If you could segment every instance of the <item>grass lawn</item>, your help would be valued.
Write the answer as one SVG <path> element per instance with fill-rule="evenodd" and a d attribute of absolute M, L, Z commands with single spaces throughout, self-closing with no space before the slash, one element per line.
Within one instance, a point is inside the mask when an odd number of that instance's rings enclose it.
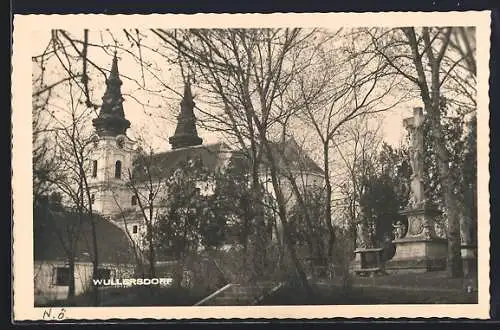
<path fill-rule="evenodd" d="M 416 274 L 405 274 L 374 277 L 354 277 L 354 284 L 367 285 L 382 285 L 399 286 L 407 288 L 413 288 L 417 289 L 426 288 L 440 289 L 463 290 L 464 286 L 471 285 L 477 288 L 476 279 L 474 278 L 448 278 L 446 272 L 440 271 L 436 272 L 431 272 Z"/>
<path fill-rule="evenodd" d="M 308 297 L 299 288 L 285 287 L 263 301 L 261 305 L 348 305 L 371 304 L 476 304 L 478 300 L 477 291 L 467 293 L 463 288 L 471 283 L 471 279 L 449 279 L 444 272 L 433 272 L 421 274 L 407 274 L 375 277 L 371 278 L 357 277 L 353 278 L 352 287 L 346 290 L 342 289 L 340 280 L 336 279 L 332 281 L 321 281 L 315 284 L 315 297 Z M 471 284 L 476 288 L 476 284 Z"/>
<path fill-rule="evenodd" d="M 477 303 L 477 293 L 453 292 L 439 292 L 439 293 L 428 291 L 419 292 L 415 291 L 408 291 L 404 289 L 392 289 L 372 287 L 368 288 L 352 288 L 348 291 L 344 291 L 338 287 L 322 288 L 316 291 L 316 295 L 312 298 L 308 297 L 299 290 L 295 288 L 285 288 L 281 290 L 274 295 L 264 300 L 260 305 L 354 305 L 387 304 L 473 304 Z"/>

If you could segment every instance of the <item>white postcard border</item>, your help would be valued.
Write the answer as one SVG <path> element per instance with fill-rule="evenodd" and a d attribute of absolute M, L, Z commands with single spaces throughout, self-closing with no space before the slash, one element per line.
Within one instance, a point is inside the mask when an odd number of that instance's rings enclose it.
<path fill-rule="evenodd" d="M 14 15 L 12 74 L 12 122 L 13 132 L 12 145 L 13 227 L 13 286 L 14 320 L 41 320 L 45 308 L 34 308 L 33 257 L 32 189 L 31 118 L 31 58 L 30 35 L 32 31 L 55 28 L 76 29 L 122 28 L 127 27 L 141 28 L 206 27 L 275 27 L 292 26 L 296 27 L 414 26 L 477 26 L 478 108 L 478 208 L 479 212 L 478 235 L 478 282 L 479 298 L 477 305 L 391 305 L 307 306 L 195 307 L 65 307 L 64 319 L 94 320 L 151 318 L 155 319 L 258 318 L 298 318 L 371 317 L 382 318 L 417 317 L 488 318 L 490 305 L 489 290 L 489 167 L 489 101 L 488 94 L 490 31 L 490 12 L 483 12 L 415 13 L 404 12 L 384 13 L 288 14 L 284 13 L 268 14 L 125 15 Z M 54 308 L 54 313 L 61 309 Z"/>

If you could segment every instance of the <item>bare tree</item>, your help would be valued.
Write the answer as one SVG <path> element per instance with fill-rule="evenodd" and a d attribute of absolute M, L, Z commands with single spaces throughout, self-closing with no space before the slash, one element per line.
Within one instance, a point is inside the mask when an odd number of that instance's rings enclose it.
<path fill-rule="evenodd" d="M 302 109 L 298 116 L 304 125 L 314 131 L 316 137 L 322 148 L 321 153 L 322 167 L 324 171 L 326 214 L 325 221 L 330 234 L 328 249 L 328 256 L 333 256 L 335 232 L 332 222 L 332 168 L 331 150 L 343 142 L 343 129 L 349 122 L 358 118 L 364 121 L 367 115 L 390 110 L 398 104 L 407 96 L 403 93 L 400 97 L 394 98 L 392 94 L 395 91 L 400 78 L 388 75 L 387 65 L 380 56 L 365 53 L 355 40 L 351 32 L 339 34 L 332 44 L 322 43 L 324 49 L 316 63 L 301 75 L 297 76 L 298 101 Z M 350 42 L 341 43 L 344 39 Z"/>
<path fill-rule="evenodd" d="M 307 47 L 307 41 L 312 34 L 298 29 L 257 29 L 247 30 L 231 29 L 229 30 L 177 30 L 173 31 L 153 30 L 168 46 L 178 51 L 181 57 L 186 63 L 190 63 L 190 71 L 200 87 L 208 93 L 214 105 L 218 105 L 224 111 L 210 115 L 212 122 L 229 135 L 247 156 L 251 165 L 252 184 L 255 195 L 260 199 L 263 195 L 260 182 L 260 172 L 263 154 L 268 161 L 273 190 L 277 201 L 279 217 L 284 228 L 285 241 L 305 289 L 311 291 L 305 274 L 296 254 L 295 247 L 290 243 L 285 201 L 278 177 L 277 163 L 271 147 L 270 139 L 275 121 L 280 114 L 274 103 L 292 81 L 293 74 L 301 70 L 304 63 L 300 63 L 298 59 Z M 265 244 L 264 237 L 265 223 L 262 211 L 257 213 L 254 224 L 258 231 L 253 240 L 255 244 L 256 274 L 262 277 L 265 263 Z"/>
<path fill-rule="evenodd" d="M 57 171 L 57 180 L 53 181 L 54 186 L 62 195 L 62 204 L 76 212 L 79 219 L 78 223 L 84 223 L 88 222 L 91 228 L 91 242 L 87 242 L 93 265 L 93 277 L 97 276 L 99 267 L 99 261 L 96 225 L 97 220 L 92 206 L 93 200 L 88 180 L 89 168 L 88 158 L 92 141 L 91 136 L 85 129 L 87 116 L 92 109 L 86 108 L 80 110 L 79 98 L 71 82 L 67 82 L 68 88 L 69 104 L 68 108 L 60 108 L 56 111 L 47 111 L 51 124 L 51 141 L 54 152 L 54 161 L 59 165 Z M 95 306 L 99 304 L 98 288 L 93 285 L 93 297 Z M 70 267 L 74 269 L 74 256 L 70 253 L 75 249 L 68 248 L 70 255 L 69 261 Z M 72 234 L 78 235 L 78 226 Z M 70 270 L 70 274 L 75 274 Z M 74 290 L 74 287 L 69 289 Z"/>
<path fill-rule="evenodd" d="M 35 204 L 42 198 L 47 197 L 53 190 L 54 186 L 53 182 L 57 181 L 56 175 L 59 165 L 53 156 L 49 141 L 52 130 L 47 116 L 48 104 L 51 98 L 51 89 L 47 89 L 45 93 L 40 93 L 32 98 L 32 142 L 33 148 L 32 152 L 33 174 L 33 195 Z M 43 80 L 44 74 L 42 70 L 34 70 L 32 85 L 35 91 L 39 91 L 43 89 Z"/>
<path fill-rule="evenodd" d="M 137 204 L 139 215 L 146 227 L 145 237 L 147 258 L 149 270 L 149 276 L 154 277 L 156 274 L 156 249 L 157 241 L 155 235 L 155 227 L 163 207 L 164 209 L 163 201 L 166 196 L 167 183 L 169 178 L 169 173 L 163 173 L 161 166 L 156 160 L 152 149 L 146 150 L 141 148 L 134 160 L 134 169 L 128 169 L 126 186 L 132 194 Z"/>
<path fill-rule="evenodd" d="M 381 141 L 380 126 L 370 127 L 368 118 L 360 117 L 358 119 L 351 122 L 344 129 L 346 142 L 341 145 L 335 144 L 335 153 L 341 158 L 346 174 L 340 184 L 341 192 L 348 203 L 348 212 L 350 217 L 349 227 L 354 239 L 354 247 L 363 242 L 357 242 L 358 235 L 356 231 L 360 230 L 364 233 L 367 229 L 365 224 L 359 214 L 359 205 L 360 197 L 364 194 L 366 180 L 372 171 Z"/>
<path fill-rule="evenodd" d="M 138 238 L 130 232 L 129 219 L 130 215 L 135 215 L 135 210 L 127 210 L 122 207 L 118 197 L 113 193 L 113 199 L 117 206 L 119 210 L 119 212 L 116 217 L 122 221 L 125 232 L 131 245 L 132 250 L 137 266 L 142 277 L 145 277 L 144 266 L 144 249 L 141 243 L 141 237 Z"/>

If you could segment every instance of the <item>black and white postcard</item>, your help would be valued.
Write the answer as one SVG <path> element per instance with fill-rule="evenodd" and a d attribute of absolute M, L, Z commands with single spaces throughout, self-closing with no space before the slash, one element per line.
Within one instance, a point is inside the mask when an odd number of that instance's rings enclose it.
<path fill-rule="evenodd" d="M 488 318 L 489 308 L 489 119 L 488 100 L 490 13 L 486 12 L 403 13 L 127 15 L 31 15 L 14 17 L 12 90 L 13 159 L 13 296 L 15 320 L 140 319 L 399 317 L 445 317 Z"/>

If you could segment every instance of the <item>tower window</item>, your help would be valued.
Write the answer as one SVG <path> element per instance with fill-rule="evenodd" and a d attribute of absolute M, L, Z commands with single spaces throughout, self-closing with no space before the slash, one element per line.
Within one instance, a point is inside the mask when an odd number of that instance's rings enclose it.
<path fill-rule="evenodd" d="M 134 196 L 132 196 L 131 201 L 131 205 L 135 206 L 136 204 L 137 206 L 137 198 L 134 194 Z"/>
<path fill-rule="evenodd" d="M 135 235 L 138 231 L 138 227 L 139 226 L 135 225 L 133 227 L 133 232 Z"/>
<path fill-rule="evenodd" d="M 120 160 L 117 160 L 115 164 L 115 178 L 116 178 L 120 179 L 121 177 L 121 165 L 122 165 Z"/>
<path fill-rule="evenodd" d="M 93 160 L 92 163 L 92 177 L 95 178 L 97 177 L 97 160 Z"/>
<path fill-rule="evenodd" d="M 91 204 L 94 204 L 95 200 L 95 194 L 91 194 Z"/>

